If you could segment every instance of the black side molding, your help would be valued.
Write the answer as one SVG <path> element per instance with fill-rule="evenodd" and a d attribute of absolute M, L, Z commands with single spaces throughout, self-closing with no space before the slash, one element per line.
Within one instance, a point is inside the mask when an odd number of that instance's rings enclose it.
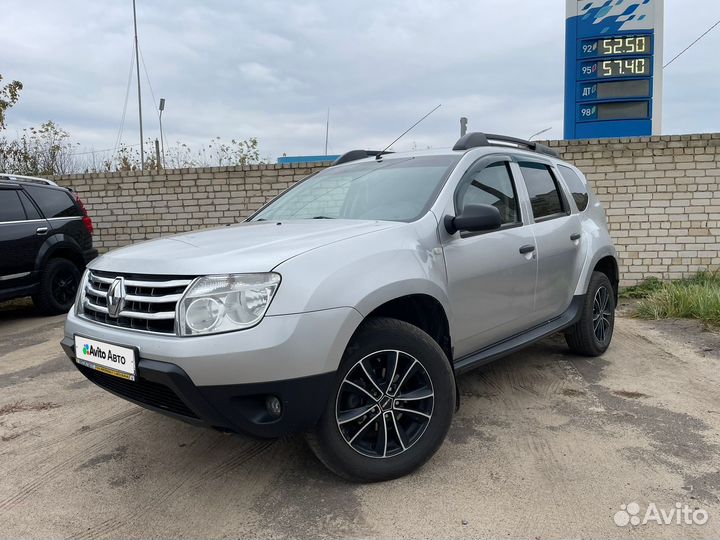
<path fill-rule="evenodd" d="M 523 348 L 552 334 L 571 326 L 580 319 L 585 299 L 585 295 L 578 295 L 573 297 L 570 305 L 566 311 L 558 317 L 531 329 L 484 348 L 479 351 L 455 360 L 453 366 L 456 373 L 460 374 L 493 361 Z"/>

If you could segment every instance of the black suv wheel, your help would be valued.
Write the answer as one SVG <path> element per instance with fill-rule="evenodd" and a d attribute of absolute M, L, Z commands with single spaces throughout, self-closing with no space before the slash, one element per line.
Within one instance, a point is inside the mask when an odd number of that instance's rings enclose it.
<path fill-rule="evenodd" d="M 565 333 L 566 341 L 572 352 L 586 356 L 598 356 L 604 353 L 610 345 L 614 329 L 615 305 L 615 296 L 614 289 L 608 277 L 600 272 L 593 272 L 585 298 L 581 319 Z"/>
<path fill-rule="evenodd" d="M 453 372 L 443 351 L 431 337 L 413 325 L 395 319 L 378 318 L 368 321 L 354 338 L 344 354 L 330 398 L 316 430 L 307 436 L 310 445 L 320 460 L 333 472 L 349 480 L 368 482 L 388 480 L 405 475 L 424 464 L 440 447 L 449 429 L 455 406 L 455 384 Z"/>
<path fill-rule="evenodd" d="M 72 307 L 81 277 L 81 272 L 73 262 L 63 258 L 56 258 L 49 261 L 42 273 L 40 281 L 39 292 L 31 297 L 40 312 L 49 315 L 65 313 Z"/>

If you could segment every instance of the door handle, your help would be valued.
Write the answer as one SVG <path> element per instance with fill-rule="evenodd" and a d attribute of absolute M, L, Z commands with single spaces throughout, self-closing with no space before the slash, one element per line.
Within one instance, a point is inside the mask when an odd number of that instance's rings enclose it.
<path fill-rule="evenodd" d="M 36 229 L 36 235 L 41 235 L 39 236 L 46 235 L 48 231 L 48 228 L 46 227 L 40 227 Z"/>
<path fill-rule="evenodd" d="M 575 241 L 580 240 L 581 236 L 581 234 L 579 233 L 572 233 L 570 237 L 571 241 Z"/>
<path fill-rule="evenodd" d="M 525 245 L 519 248 L 519 252 L 522 254 L 526 254 L 534 252 L 536 248 L 535 247 L 534 245 Z"/>

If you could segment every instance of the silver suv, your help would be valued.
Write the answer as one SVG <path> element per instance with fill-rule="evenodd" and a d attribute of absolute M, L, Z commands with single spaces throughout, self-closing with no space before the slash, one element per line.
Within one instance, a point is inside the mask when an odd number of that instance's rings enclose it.
<path fill-rule="evenodd" d="M 271 438 L 302 430 L 319 459 L 335 473 L 355 481 L 381 481 L 407 474 L 426 462 L 442 444 L 459 401 L 456 376 L 562 330 L 572 352 L 592 356 L 603 354 L 611 342 L 618 285 L 618 264 L 603 210 L 580 171 L 540 144 L 502 136 L 472 133 L 460 138 L 452 149 L 399 153 L 352 151 L 339 158 L 334 165 L 298 183 L 241 224 L 158 239 L 116 250 L 90 262 L 66 324 L 62 346 L 82 374 L 108 391 L 150 409 L 220 430 Z"/>

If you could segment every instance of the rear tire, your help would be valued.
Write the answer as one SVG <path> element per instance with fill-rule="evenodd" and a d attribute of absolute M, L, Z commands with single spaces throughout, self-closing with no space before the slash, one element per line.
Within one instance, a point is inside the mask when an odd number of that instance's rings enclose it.
<path fill-rule="evenodd" d="M 40 312 L 45 315 L 54 315 L 68 312 L 73 305 L 78 286 L 81 278 L 81 273 L 77 266 L 68 259 L 60 258 L 54 258 L 49 261 L 41 274 L 39 292 L 32 296 L 33 303 Z"/>
<path fill-rule="evenodd" d="M 344 354 L 324 412 L 316 428 L 306 436 L 310 446 L 322 463 L 339 476 L 355 482 L 377 482 L 401 477 L 418 468 L 434 455 L 446 437 L 455 408 L 455 378 L 448 359 L 438 344 L 427 334 L 411 324 L 391 318 L 375 318 L 367 321 L 352 340 Z"/>
<path fill-rule="evenodd" d="M 609 278 L 601 272 L 593 272 L 585 298 L 580 320 L 567 330 L 565 334 L 566 341 L 571 351 L 584 356 L 600 356 L 606 351 L 610 344 L 614 330 L 615 310 L 615 293 Z"/>

